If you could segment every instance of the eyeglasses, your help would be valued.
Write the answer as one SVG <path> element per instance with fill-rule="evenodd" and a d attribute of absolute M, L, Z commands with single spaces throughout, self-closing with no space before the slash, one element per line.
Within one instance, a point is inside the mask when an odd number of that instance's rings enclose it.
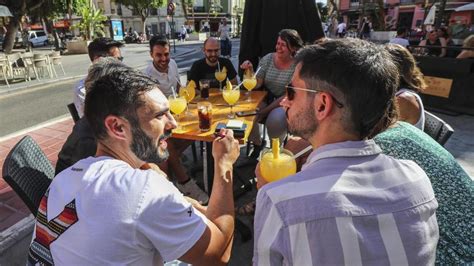
<path fill-rule="evenodd" d="M 345 106 L 333 96 L 333 95 L 326 91 L 320 90 L 310 89 L 302 88 L 291 86 L 291 83 L 285 87 L 286 89 L 286 95 L 289 101 L 293 100 L 295 96 L 295 90 L 299 90 L 309 92 L 316 93 L 325 92 L 329 94 L 332 98 L 334 100 L 335 104 L 338 108 L 341 108 Z"/>

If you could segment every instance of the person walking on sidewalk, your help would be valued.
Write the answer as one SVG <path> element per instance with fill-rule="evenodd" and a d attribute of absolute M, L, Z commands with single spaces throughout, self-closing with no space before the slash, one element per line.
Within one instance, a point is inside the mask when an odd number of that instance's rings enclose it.
<path fill-rule="evenodd" d="M 110 39 L 110 38 L 101 37 L 95 39 L 90 43 L 88 47 L 88 51 L 89 57 L 93 64 L 98 58 L 110 56 L 119 59 L 120 61 L 123 60 L 120 49 L 123 45 L 121 42 Z M 84 78 L 77 83 L 73 89 L 73 102 L 80 117 L 82 117 L 84 112 L 84 106 L 86 90 L 84 84 Z"/>
<path fill-rule="evenodd" d="M 158 168 L 146 162 L 165 160 L 167 156 L 167 141 L 177 124 L 169 110 L 169 102 L 158 88 L 155 81 L 138 71 L 128 70 L 114 72 L 101 78 L 94 83 L 86 95 L 85 116 L 92 127 L 97 141 L 97 152 L 95 156 L 81 160 L 54 178 L 42 200 L 38 212 L 35 229 L 29 251 L 28 264 L 58 264 L 81 265 L 102 264 L 163 265 L 164 260 L 170 262 L 177 259 L 188 263 L 204 265 L 220 265 L 228 262 L 232 246 L 234 229 L 233 166 L 239 154 L 239 146 L 231 130 L 220 130 L 224 137 L 214 140 L 212 153 L 215 159 L 214 180 L 210 203 L 206 209 L 197 203 L 184 197 Z"/>
<path fill-rule="evenodd" d="M 227 24 L 227 20 L 228 19 L 224 18 L 219 26 L 218 33 L 219 38 L 220 36 L 221 50 L 221 55 L 226 58 L 230 58 L 231 57 L 232 43 L 231 45 L 230 35 L 231 27 Z"/>

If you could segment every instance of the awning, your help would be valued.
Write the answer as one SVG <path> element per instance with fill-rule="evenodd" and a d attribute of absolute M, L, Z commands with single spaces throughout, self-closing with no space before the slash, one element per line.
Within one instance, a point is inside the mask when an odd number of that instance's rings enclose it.
<path fill-rule="evenodd" d="M 13 16 L 10 11 L 8 7 L 3 5 L 0 5 L 0 17 L 11 17 Z"/>

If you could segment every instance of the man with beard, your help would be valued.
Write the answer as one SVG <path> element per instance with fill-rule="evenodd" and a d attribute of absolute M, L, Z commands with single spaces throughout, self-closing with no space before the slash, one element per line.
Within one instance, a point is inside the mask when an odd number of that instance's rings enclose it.
<path fill-rule="evenodd" d="M 170 58 L 170 46 L 168 40 L 163 36 L 154 36 L 150 41 L 150 54 L 153 60 L 145 71 L 147 75 L 155 79 L 159 82 L 159 88 L 167 98 L 168 97 L 173 94 L 172 88 L 174 88 L 178 94 L 178 83 L 179 77 L 178 68 L 176 62 Z M 181 162 L 182 154 L 192 142 L 187 140 L 170 139 L 169 147 L 170 157 L 165 164 L 162 165 L 171 178 L 173 174 L 177 181 L 177 187 L 183 194 L 197 200 L 202 204 L 207 204 L 209 199 L 208 195 L 197 185 L 195 181 L 188 176 Z"/>
<path fill-rule="evenodd" d="M 232 166 L 239 154 L 238 141 L 233 138 L 233 132 L 229 130 L 220 131 L 224 136 L 214 140 L 212 153 L 215 159 L 215 178 L 209 206 L 205 209 L 194 201 L 192 206 L 158 169 L 151 170 L 147 162 L 165 160 L 167 156 L 166 141 L 177 124 L 169 110 L 169 103 L 153 80 L 135 70 L 116 71 L 97 80 L 86 94 L 85 116 L 92 128 L 97 141 L 97 151 L 95 156 L 81 160 L 55 177 L 40 204 L 35 231 L 29 253 L 29 263 L 84 265 L 100 264 L 139 265 L 162 265 L 164 261 L 180 260 L 205 265 L 219 265 L 228 262 L 233 238 L 234 223 L 232 181 Z"/>
<path fill-rule="evenodd" d="M 227 70 L 227 78 L 235 85 L 237 84 L 236 71 L 231 61 L 226 58 L 220 57 L 220 42 L 215 38 L 211 37 L 206 39 L 204 43 L 203 50 L 205 58 L 195 61 L 192 66 L 188 74 L 188 80 L 193 80 L 196 84 L 199 89 L 199 81 L 205 79 L 210 80 L 210 88 L 218 88 L 225 85 L 225 79 L 220 85 L 215 76 L 216 70 L 222 70 L 224 66 Z"/>
<path fill-rule="evenodd" d="M 311 143 L 313 151 L 299 173 L 281 180 L 265 185 L 257 169 L 257 179 L 261 188 L 258 193 L 255 220 L 254 265 L 340 265 L 347 264 L 362 265 L 366 264 L 383 265 L 434 265 L 436 247 L 438 239 L 438 228 L 435 214 L 437 203 L 429 179 L 420 167 L 412 161 L 398 160 L 382 154 L 380 148 L 370 137 L 386 129 L 393 117 L 394 94 L 398 86 L 398 73 L 396 67 L 383 47 L 362 40 L 349 38 L 326 41 L 303 49 L 296 56 L 297 65 L 292 81 L 287 87 L 286 96 L 280 104 L 286 109 L 289 131 Z"/>

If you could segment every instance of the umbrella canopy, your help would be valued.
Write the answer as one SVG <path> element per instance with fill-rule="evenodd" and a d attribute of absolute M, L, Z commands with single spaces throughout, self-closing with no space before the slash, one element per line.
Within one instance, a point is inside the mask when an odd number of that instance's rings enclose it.
<path fill-rule="evenodd" d="M 471 4 L 467 4 L 459 7 L 455 9 L 456 12 L 465 11 L 474 11 L 474 3 L 469 3 Z"/>
<path fill-rule="evenodd" d="M 427 16 L 426 17 L 424 23 L 424 25 L 433 25 L 435 21 L 436 10 L 436 6 L 434 4 L 430 9 Z"/>
<path fill-rule="evenodd" d="M 0 17 L 11 17 L 13 16 L 10 11 L 8 7 L 3 5 L 0 5 Z"/>

